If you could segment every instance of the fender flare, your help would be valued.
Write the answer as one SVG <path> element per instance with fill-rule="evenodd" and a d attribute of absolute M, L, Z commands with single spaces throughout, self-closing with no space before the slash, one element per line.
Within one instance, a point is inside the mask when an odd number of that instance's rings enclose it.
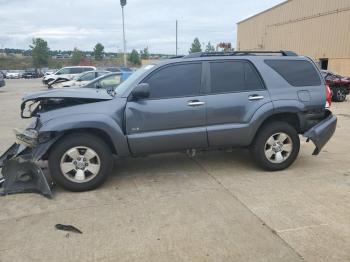
<path fill-rule="evenodd" d="M 283 100 L 279 106 L 280 101 L 267 103 L 260 107 L 254 114 L 250 121 L 251 129 L 252 130 L 251 137 L 251 143 L 253 141 L 256 135 L 266 120 L 271 117 L 280 114 L 286 113 L 290 113 L 294 114 L 298 117 L 301 130 L 305 124 L 305 116 L 301 112 L 305 109 L 305 105 L 298 101 L 294 100 Z"/>

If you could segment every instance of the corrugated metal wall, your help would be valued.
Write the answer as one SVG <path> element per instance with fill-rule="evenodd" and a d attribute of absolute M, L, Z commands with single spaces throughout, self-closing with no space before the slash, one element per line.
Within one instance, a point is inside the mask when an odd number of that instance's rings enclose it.
<path fill-rule="evenodd" d="M 238 23 L 237 50 L 280 50 L 282 49 L 295 51 L 299 54 L 309 56 L 317 60 L 321 58 L 330 58 L 330 65 L 335 64 L 344 71 L 350 74 L 350 67 L 349 63 L 345 58 L 350 59 L 350 0 L 289 0 L 284 3 L 244 21 Z M 332 59 L 338 59 L 334 62 Z"/>

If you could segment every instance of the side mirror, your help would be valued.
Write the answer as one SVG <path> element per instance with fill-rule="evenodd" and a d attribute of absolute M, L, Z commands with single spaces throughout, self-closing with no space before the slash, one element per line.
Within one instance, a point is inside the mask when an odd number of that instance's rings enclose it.
<path fill-rule="evenodd" d="M 132 98 L 135 100 L 147 98 L 150 96 L 150 88 L 149 84 L 145 83 L 143 83 L 138 85 L 137 85 L 133 91 L 132 92 Z"/>

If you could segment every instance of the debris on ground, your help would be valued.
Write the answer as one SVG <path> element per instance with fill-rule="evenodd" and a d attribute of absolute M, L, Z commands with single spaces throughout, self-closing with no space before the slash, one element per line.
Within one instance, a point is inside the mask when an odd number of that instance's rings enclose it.
<path fill-rule="evenodd" d="M 82 234 L 83 232 L 74 226 L 70 225 L 56 224 L 55 227 L 58 230 L 64 231 L 68 231 L 70 232 Z"/>

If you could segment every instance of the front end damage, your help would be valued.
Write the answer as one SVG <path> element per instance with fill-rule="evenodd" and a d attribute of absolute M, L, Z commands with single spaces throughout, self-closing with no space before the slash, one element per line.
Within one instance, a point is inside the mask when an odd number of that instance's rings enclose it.
<path fill-rule="evenodd" d="M 5 195 L 19 193 L 39 193 L 49 198 L 52 198 L 52 193 L 53 183 L 47 169 L 47 165 L 43 160 L 47 159 L 47 153 L 51 146 L 62 136 L 62 132 L 49 131 L 41 131 L 46 122 L 51 120 L 54 116 L 51 111 L 59 110 L 65 108 L 90 103 L 112 99 L 112 97 L 105 92 L 101 92 L 97 93 L 92 90 L 86 90 L 85 92 L 73 90 L 68 91 L 53 91 L 41 92 L 29 95 L 23 99 L 21 107 L 21 118 L 33 118 L 31 124 L 23 131 L 15 130 L 17 142 L 12 145 L 0 158 L 0 167 L 2 178 L 0 175 L 0 195 Z"/>
<path fill-rule="evenodd" d="M 45 143 L 37 144 L 34 148 L 24 144 L 28 142 L 28 137 L 26 142 L 20 141 L 20 143 L 14 143 L 0 158 L 0 165 L 2 177 L 0 184 L 0 194 L 5 195 L 19 193 L 39 193 L 49 198 L 52 198 L 52 190 L 53 184 L 44 164 L 40 161 L 50 147 L 58 138 L 51 139 Z M 25 135 L 21 134 L 22 138 Z"/>

